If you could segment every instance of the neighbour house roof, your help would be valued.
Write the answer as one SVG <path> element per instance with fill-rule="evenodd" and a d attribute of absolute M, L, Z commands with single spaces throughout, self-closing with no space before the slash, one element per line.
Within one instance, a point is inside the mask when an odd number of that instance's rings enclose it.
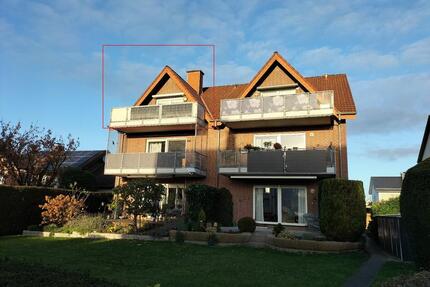
<path fill-rule="evenodd" d="M 105 150 L 91 150 L 89 151 L 73 151 L 69 154 L 64 162 L 63 161 L 62 167 L 84 168 L 93 161 L 105 156 L 106 152 Z"/>
<path fill-rule="evenodd" d="M 394 190 L 398 189 L 400 191 L 402 184 L 402 177 L 400 176 L 379 176 L 377 177 L 371 177 L 369 189 L 369 193 L 370 195 L 372 190 L 372 186 L 376 189 L 381 189 L 379 190 L 388 189 Z"/>
<path fill-rule="evenodd" d="M 417 162 L 420 162 L 426 158 L 423 158 L 426 148 L 429 149 L 430 149 L 430 147 L 428 147 L 430 144 L 430 116 L 429 114 L 428 118 L 424 133 L 423 138 L 420 149 L 418 157 Z"/>

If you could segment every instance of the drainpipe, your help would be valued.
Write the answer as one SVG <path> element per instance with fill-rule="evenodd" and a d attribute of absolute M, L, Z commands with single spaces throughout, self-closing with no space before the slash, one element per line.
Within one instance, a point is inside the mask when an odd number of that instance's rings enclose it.
<path fill-rule="evenodd" d="M 219 175 L 218 164 L 219 160 L 220 144 L 220 130 L 218 126 L 218 124 L 219 120 L 217 118 L 215 121 L 215 128 L 217 129 L 218 139 L 217 147 L 216 164 L 216 171 L 217 175 L 216 180 L 216 187 L 219 188 Z"/>
<path fill-rule="evenodd" d="M 341 179 L 343 175 L 342 168 L 343 170 L 342 161 L 342 152 L 341 135 L 341 125 L 340 127 L 341 119 L 341 115 L 339 112 L 338 117 L 338 122 L 337 120 L 338 126 L 338 140 L 339 158 L 339 167 L 340 173 L 339 171 L 340 177 Z"/>

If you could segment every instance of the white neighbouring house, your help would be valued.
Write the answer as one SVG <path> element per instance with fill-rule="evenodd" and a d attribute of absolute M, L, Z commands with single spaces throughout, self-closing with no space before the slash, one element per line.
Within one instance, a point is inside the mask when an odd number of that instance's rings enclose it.
<path fill-rule="evenodd" d="M 402 183 L 402 176 L 379 176 L 377 177 L 371 177 L 369 188 L 369 193 L 372 197 L 372 202 L 376 202 L 400 196 L 401 189 Z"/>
<path fill-rule="evenodd" d="M 425 160 L 425 159 L 430 158 L 430 115 L 429 115 L 424 133 L 422 142 L 419 153 L 417 161 L 418 163 Z"/>

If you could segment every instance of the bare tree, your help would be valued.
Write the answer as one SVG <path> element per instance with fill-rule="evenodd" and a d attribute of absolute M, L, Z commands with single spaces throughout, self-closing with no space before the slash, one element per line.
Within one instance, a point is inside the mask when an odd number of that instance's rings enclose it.
<path fill-rule="evenodd" d="M 19 121 L 16 125 L 6 122 L 0 121 L 0 174 L 6 182 L 19 185 L 46 186 L 50 186 L 57 176 L 61 166 L 66 159 L 69 153 L 75 150 L 79 144 L 77 140 L 68 135 L 66 142 L 60 137 L 53 136 L 52 131 L 43 129 L 36 126 L 32 125 L 25 131 Z"/>

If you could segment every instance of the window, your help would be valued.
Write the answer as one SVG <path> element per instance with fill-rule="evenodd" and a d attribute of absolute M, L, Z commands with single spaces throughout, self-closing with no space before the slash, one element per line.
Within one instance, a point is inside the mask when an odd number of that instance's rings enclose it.
<path fill-rule="evenodd" d="M 163 199 L 163 205 L 167 206 L 168 209 L 182 209 L 182 208 L 184 204 L 184 186 L 182 185 L 170 184 L 164 184 L 166 192 Z"/>
<path fill-rule="evenodd" d="M 156 99 L 156 103 L 157 105 L 172 104 L 183 103 L 184 101 L 184 97 L 182 96 L 175 96 L 177 97 L 172 97 L 158 98 Z"/>
<path fill-rule="evenodd" d="M 305 224 L 304 216 L 307 212 L 306 187 L 297 187 L 279 186 L 277 187 L 255 187 L 254 192 L 254 217 L 257 222 L 264 223 L 273 223 L 296 224 Z"/>
<path fill-rule="evenodd" d="M 186 139 L 162 139 L 160 140 L 148 140 L 147 147 L 147 152 L 151 153 L 166 152 L 185 152 L 186 148 Z"/>
<path fill-rule="evenodd" d="M 254 136 L 254 145 L 263 148 L 273 148 L 274 143 L 280 143 L 284 148 L 289 149 L 306 149 L 306 138 L 305 133 L 287 133 L 285 134 L 279 134 L 257 135 Z"/>

